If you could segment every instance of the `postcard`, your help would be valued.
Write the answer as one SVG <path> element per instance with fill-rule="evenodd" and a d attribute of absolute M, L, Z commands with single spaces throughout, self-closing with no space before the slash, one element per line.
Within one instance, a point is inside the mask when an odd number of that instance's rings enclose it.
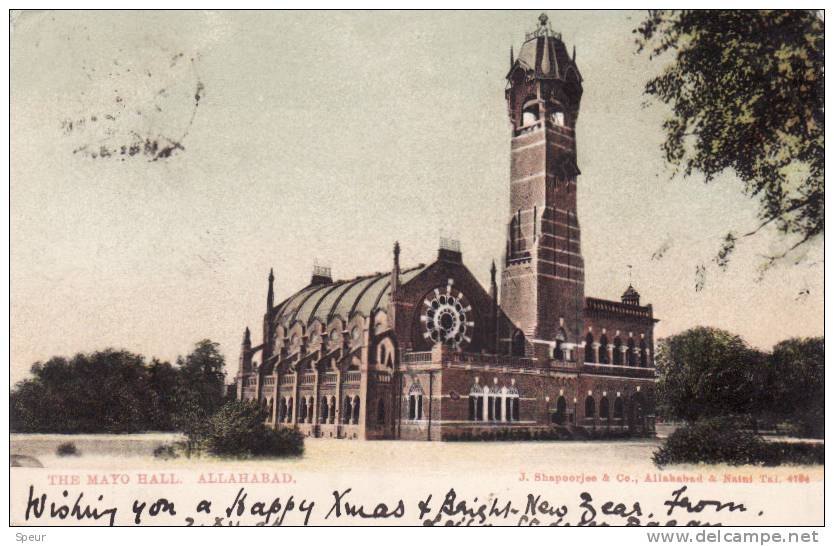
<path fill-rule="evenodd" d="M 492 11 L 19 11 L 10 12 L 10 525 L 27 526 L 821 526 L 824 522 L 824 14 L 808 10 Z"/>

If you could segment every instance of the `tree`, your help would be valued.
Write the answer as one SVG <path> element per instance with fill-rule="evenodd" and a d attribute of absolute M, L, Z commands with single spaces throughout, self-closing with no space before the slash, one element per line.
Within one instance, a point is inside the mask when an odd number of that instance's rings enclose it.
<path fill-rule="evenodd" d="M 773 395 L 769 408 L 772 413 L 779 417 L 800 425 L 800 432 L 806 435 L 822 437 L 824 430 L 824 337 L 794 338 L 783 341 L 776 345 L 768 359 L 771 375 L 769 392 Z"/>
<path fill-rule="evenodd" d="M 148 410 L 155 405 L 156 394 L 150 387 L 143 357 L 127 351 L 109 349 L 88 354 L 78 354 L 69 360 L 57 356 L 44 363 L 37 363 L 31 367 L 33 377 L 18 384 L 10 396 L 10 425 L 13 430 L 28 432 L 57 432 L 72 433 L 95 432 L 135 432 L 151 428 Z"/>
<path fill-rule="evenodd" d="M 108 349 L 87 354 L 80 353 L 71 358 L 53 357 L 44 363 L 38 362 L 31 367 L 32 377 L 17 384 L 10 394 L 10 425 L 13 431 L 24 432 L 79 433 L 88 432 L 135 432 L 151 430 L 178 430 L 196 434 L 201 431 L 206 421 L 224 403 L 224 360 L 218 349 L 219 344 L 203 339 L 188 356 L 179 358 L 177 367 L 155 359 L 148 365 L 144 357 L 122 350 Z"/>
<path fill-rule="evenodd" d="M 154 430 L 170 430 L 174 428 L 175 418 L 181 407 L 181 402 L 177 396 L 177 390 L 179 383 L 179 370 L 167 362 L 153 359 L 148 369 L 150 390 L 154 393 L 153 405 L 149 410 L 149 419 Z"/>
<path fill-rule="evenodd" d="M 662 147 L 667 161 L 688 176 L 700 171 L 708 184 L 724 171 L 734 172 L 744 183 L 744 194 L 759 201 L 759 226 L 741 234 L 729 231 L 714 261 L 725 269 L 738 240 L 753 235 L 771 224 L 788 240 L 787 249 L 765 258 L 763 271 L 824 232 L 824 22 L 818 13 L 809 11 L 652 10 L 636 30 L 638 51 L 648 50 L 651 58 L 670 59 L 659 75 L 646 83 L 645 93 L 670 106 L 672 113 L 663 124 L 667 137 Z"/>
<path fill-rule="evenodd" d="M 208 339 L 204 339 L 197 342 L 193 351 L 184 358 L 179 359 L 180 365 L 183 369 L 201 372 L 207 376 L 215 376 L 224 374 L 225 360 L 219 350 L 219 344 Z"/>
<path fill-rule="evenodd" d="M 733 416 L 748 416 L 756 414 L 762 405 L 765 372 L 764 355 L 753 349 L 739 336 L 723 330 L 705 327 L 698 327 L 659 341 L 656 363 L 658 380 L 657 388 L 660 410 L 670 417 L 691 421 L 706 417 Z"/>
<path fill-rule="evenodd" d="M 180 369 L 179 386 L 178 391 L 181 405 L 188 408 L 187 413 L 193 418 L 199 418 L 200 414 L 208 416 L 217 411 L 223 403 L 225 395 L 224 375 L 225 360 L 219 349 L 219 344 L 207 339 L 203 339 L 195 344 L 194 350 L 185 357 L 178 357 L 177 362 Z"/>

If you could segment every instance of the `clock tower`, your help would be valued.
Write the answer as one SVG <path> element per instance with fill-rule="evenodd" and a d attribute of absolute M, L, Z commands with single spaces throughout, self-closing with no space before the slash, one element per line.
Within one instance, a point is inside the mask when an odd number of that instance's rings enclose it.
<path fill-rule="evenodd" d="M 560 35 L 551 29 L 547 15 L 541 14 L 537 29 L 527 35 L 516 59 L 512 53 L 505 94 L 512 131 L 511 148 L 510 203 L 506 250 L 501 279 L 501 307 L 527 339 L 526 353 L 534 352 L 537 341 L 566 348 L 583 340 L 584 266 L 581 252 L 576 193 L 579 170 L 577 166 L 575 131 L 582 92 L 582 80 L 575 63 L 575 51 L 569 55 Z"/>

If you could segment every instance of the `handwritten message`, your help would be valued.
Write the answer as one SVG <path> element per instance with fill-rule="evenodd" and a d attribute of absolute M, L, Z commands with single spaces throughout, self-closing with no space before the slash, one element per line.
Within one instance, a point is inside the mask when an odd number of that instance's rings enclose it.
<path fill-rule="evenodd" d="M 179 502 L 173 494 L 142 495 L 125 503 L 109 502 L 105 495 L 70 486 L 57 493 L 41 491 L 31 484 L 28 488 L 23 523 L 32 525 L 85 523 L 105 525 L 262 526 L 338 524 L 359 525 L 378 524 L 383 521 L 406 524 L 461 526 L 590 526 L 603 525 L 626 526 L 671 526 L 712 525 L 727 521 L 726 515 L 746 513 L 757 509 L 732 499 L 703 497 L 686 485 L 671 487 L 663 502 L 647 504 L 633 498 L 611 498 L 584 490 L 574 497 L 549 496 L 539 493 L 506 496 L 492 493 L 480 499 L 454 487 L 439 492 L 427 492 L 410 501 L 392 494 L 389 498 L 377 497 L 373 501 L 359 500 L 353 487 L 334 490 L 327 497 L 316 497 L 282 490 L 280 495 L 253 494 L 246 486 L 237 487 L 233 496 L 227 497 L 223 494 L 201 498 L 195 503 Z"/>

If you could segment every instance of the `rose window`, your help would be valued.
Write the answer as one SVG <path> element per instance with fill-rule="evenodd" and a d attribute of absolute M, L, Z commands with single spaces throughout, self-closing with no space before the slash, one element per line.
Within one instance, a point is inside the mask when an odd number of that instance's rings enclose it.
<path fill-rule="evenodd" d="M 422 313 L 420 318 L 424 328 L 423 337 L 434 343 L 445 343 L 457 347 L 470 342 L 474 329 L 474 322 L 472 318 L 472 308 L 467 302 L 462 292 L 452 293 L 453 280 L 450 278 L 444 293 L 438 287 L 424 299 Z"/>

